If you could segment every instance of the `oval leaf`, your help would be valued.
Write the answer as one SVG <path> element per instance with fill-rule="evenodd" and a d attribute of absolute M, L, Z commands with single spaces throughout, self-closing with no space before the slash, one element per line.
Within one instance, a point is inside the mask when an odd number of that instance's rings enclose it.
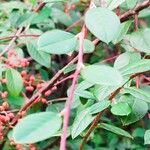
<path fill-rule="evenodd" d="M 112 41 L 118 32 L 118 30 L 120 26 L 120 21 L 116 14 L 108 9 L 107 8 L 103 8 L 99 7 L 100 8 L 95 8 L 88 10 L 85 16 L 85 22 L 87 27 L 91 32 L 92 33 L 98 38 L 102 41 L 108 44 L 111 40 Z"/>
<path fill-rule="evenodd" d="M 110 101 L 106 100 L 103 100 L 101 101 L 97 103 L 96 103 L 89 108 L 90 114 L 92 114 L 92 115 L 100 112 L 104 110 L 108 107 L 110 106 Z"/>
<path fill-rule="evenodd" d="M 12 69 L 8 69 L 7 71 L 6 69 L 6 76 L 5 76 L 7 80 L 7 84 L 6 85 L 9 92 L 12 96 L 18 96 L 22 90 L 23 86 L 23 82 L 22 78 L 20 74 L 17 70 Z"/>
<path fill-rule="evenodd" d="M 133 138 L 130 134 L 122 129 L 112 125 L 104 123 L 102 123 L 101 122 L 100 127 L 104 129 L 112 132 L 116 134 L 124 136 L 129 138 Z"/>
<path fill-rule="evenodd" d="M 134 32 L 131 34 L 126 36 L 127 40 L 129 41 L 129 45 L 131 45 L 131 46 L 139 51 L 144 52 L 150 54 L 150 39 L 149 37 L 150 33 L 150 29 L 148 28 L 143 29 L 145 30 L 140 30 L 136 32 Z"/>
<path fill-rule="evenodd" d="M 111 111 L 114 115 L 125 116 L 129 115 L 130 114 L 132 110 L 128 103 L 122 102 L 120 102 L 112 106 Z"/>
<path fill-rule="evenodd" d="M 85 39 L 84 42 L 84 53 L 92 53 L 94 51 L 95 47 L 95 45 L 93 44 L 94 43 L 89 40 Z M 79 41 L 78 44 L 76 48 L 77 51 L 79 51 Z"/>
<path fill-rule="evenodd" d="M 137 73 L 149 71 L 150 69 L 150 60 L 148 59 L 143 59 L 141 60 L 140 60 L 137 62 L 132 63 L 121 69 L 122 74 L 124 75 L 128 75 Z"/>
<path fill-rule="evenodd" d="M 13 132 L 13 139 L 15 142 L 16 143 L 24 144 L 35 143 L 49 138 L 53 136 L 60 128 L 62 123 L 62 119 L 59 114 L 54 113 L 50 112 L 43 112 L 39 113 L 33 114 L 27 116 L 20 120 L 18 124 L 14 127 Z"/>
<path fill-rule="evenodd" d="M 38 51 L 36 45 L 36 44 L 31 43 L 27 43 L 27 48 L 30 55 L 33 59 L 43 66 L 48 67 L 46 68 L 50 68 L 51 59 L 49 54 L 42 51 Z"/>
<path fill-rule="evenodd" d="M 116 85 L 120 85 L 122 82 L 122 77 L 119 71 L 114 68 L 110 67 L 111 66 L 99 65 L 91 65 L 86 67 L 82 70 L 82 72 L 81 73 L 84 79 L 88 81 L 89 82 L 96 84 L 109 85 L 111 86 Z"/>
<path fill-rule="evenodd" d="M 141 89 L 133 87 L 129 87 L 125 88 L 125 89 L 124 93 L 128 93 L 137 98 L 140 100 L 150 103 L 150 92 L 145 90 L 146 89 Z"/>
<path fill-rule="evenodd" d="M 111 0 L 111 1 L 108 7 L 111 11 L 112 10 L 116 8 L 124 2 L 126 1 L 124 0 Z"/>
<path fill-rule="evenodd" d="M 150 129 L 148 130 L 146 130 L 144 137 L 144 144 L 150 144 Z"/>
<path fill-rule="evenodd" d="M 135 99 L 131 107 L 132 107 L 132 112 L 127 116 L 122 117 L 122 121 L 123 125 L 128 125 L 133 123 L 139 120 L 145 116 L 148 110 L 148 106 L 146 102 Z"/>
<path fill-rule="evenodd" d="M 73 51 L 75 49 L 77 41 L 77 39 L 73 34 L 60 30 L 54 30 L 47 32 L 40 36 L 40 37 L 38 41 L 38 49 L 48 53 L 55 54 L 67 54 L 69 52 Z"/>
<path fill-rule="evenodd" d="M 86 109 L 82 111 L 78 114 L 77 115 L 77 116 L 74 121 L 72 128 L 72 130 L 71 134 L 73 139 L 79 135 L 84 129 L 86 129 L 89 124 L 93 121 L 94 117 L 93 118 L 91 114 L 89 114 L 89 109 Z"/>

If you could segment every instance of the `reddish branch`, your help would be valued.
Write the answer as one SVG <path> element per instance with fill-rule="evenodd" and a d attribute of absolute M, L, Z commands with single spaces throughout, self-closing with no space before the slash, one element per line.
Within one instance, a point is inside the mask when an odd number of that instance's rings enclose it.
<path fill-rule="evenodd" d="M 150 0 L 147 0 L 142 3 L 136 4 L 138 5 L 134 8 L 126 12 L 120 16 L 121 23 L 122 22 L 127 21 L 129 18 L 137 14 L 142 10 L 149 7 L 150 5 Z"/>
<path fill-rule="evenodd" d="M 66 150 L 66 145 L 67 133 L 69 121 L 70 115 L 71 104 L 74 96 L 75 91 L 77 84 L 78 77 L 83 66 L 83 56 L 84 44 L 84 40 L 86 31 L 86 27 L 84 25 L 82 29 L 82 30 L 79 36 L 79 46 L 80 44 L 79 50 L 78 61 L 76 71 L 75 71 L 72 83 L 70 92 L 66 102 L 65 109 L 64 107 L 63 114 L 64 118 L 63 125 L 63 133 L 61 137 L 60 148 L 60 150 Z"/>
<path fill-rule="evenodd" d="M 6 46 L 4 50 L 0 53 L 0 57 L 11 49 L 13 44 L 16 40 L 17 38 L 23 30 L 23 28 L 22 27 L 18 29 L 15 35 L 10 42 L 9 45 Z"/>
<path fill-rule="evenodd" d="M 31 34 L 22 34 L 18 36 L 17 35 L 9 36 L 0 38 L 0 40 L 6 40 L 14 38 L 23 37 L 39 37 L 41 35 Z"/>
<path fill-rule="evenodd" d="M 37 13 L 41 10 L 43 9 L 43 7 L 47 4 L 43 2 L 41 2 L 34 10 L 34 12 L 38 12 Z"/>
<path fill-rule="evenodd" d="M 63 109 L 62 113 L 64 117 L 63 122 L 63 132 L 61 136 L 60 149 L 61 150 L 66 150 L 66 145 L 67 133 L 69 122 L 71 106 L 72 101 L 74 96 L 75 90 L 77 85 L 78 77 L 83 66 L 83 62 L 84 48 L 84 41 L 86 33 L 87 30 L 85 25 L 83 25 L 81 32 L 79 34 L 79 48 L 78 61 L 75 73 L 74 74 L 74 75 L 70 91 L 64 110 Z M 95 6 L 93 0 L 91 0 L 89 8 L 90 9 Z"/>

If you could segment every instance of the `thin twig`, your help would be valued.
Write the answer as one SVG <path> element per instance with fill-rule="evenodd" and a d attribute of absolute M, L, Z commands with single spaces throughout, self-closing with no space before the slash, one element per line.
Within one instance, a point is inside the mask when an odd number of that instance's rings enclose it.
<path fill-rule="evenodd" d="M 12 125 L 16 124 L 17 120 L 21 117 L 20 114 L 22 111 L 26 111 L 28 108 L 29 107 L 33 104 L 36 99 L 37 98 L 48 89 L 52 86 L 57 79 L 62 75 L 64 70 L 71 64 L 75 63 L 77 61 L 78 57 L 77 55 L 73 60 L 68 63 L 67 65 L 57 72 L 53 78 L 49 81 L 47 82 L 49 83 L 45 84 L 47 85 L 42 88 L 29 99 L 29 102 L 22 107 L 19 112 L 12 121 L 11 123 Z"/>
<path fill-rule="evenodd" d="M 1 37 L 0 40 L 7 40 L 17 37 L 15 38 L 22 37 L 39 37 L 41 35 L 31 34 L 20 34 L 19 36 L 13 35 L 15 36 L 11 36 Z"/>
<path fill-rule="evenodd" d="M 61 136 L 60 149 L 61 150 L 66 150 L 66 145 L 67 133 L 69 121 L 70 115 L 71 104 L 74 96 L 75 91 L 77 84 L 77 80 L 81 70 L 83 66 L 83 58 L 84 44 L 84 40 L 86 31 L 86 27 L 84 25 L 82 29 L 82 30 L 79 36 L 79 46 L 80 44 L 79 50 L 79 54 L 78 61 L 75 73 L 74 74 L 73 80 L 72 83 L 70 92 L 66 102 L 65 109 L 64 107 L 63 114 L 64 118 L 63 123 L 63 132 Z"/>
<path fill-rule="evenodd" d="M 4 50 L 0 53 L 0 57 L 3 55 L 11 49 L 14 47 L 12 46 L 14 42 L 15 42 L 17 38 L 23 30 L 23 27 L 22 27 L 18 29 L 15 35 L 15 37 L 13 37 L 9 44 L 9 45 L 6 46 Z"/>
<path fill-rule="evenodd" d="M 120 21 L 123 22 L 128 20 L 128 19 L 136 14 L 137 14 L 142 10 L 149 7 L 150 5 L 150 0 L 147 0 L 142 3 L 138 4 L 136 4 L 138 5 L 134 8 L 126 12 L 120 16 Z"/>

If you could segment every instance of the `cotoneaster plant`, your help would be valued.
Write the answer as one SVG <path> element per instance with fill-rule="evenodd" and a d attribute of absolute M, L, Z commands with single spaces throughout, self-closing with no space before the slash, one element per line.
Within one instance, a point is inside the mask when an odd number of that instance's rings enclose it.
<path fill-rule="evenodd" d="M 150 141 L 150 73 L 150 7 L 150 0 L 25 0 L 21 1 L 9 0 L 0 2 L 0 149 L 5 150 L 58 150 L 81 150 L 86 149 L 93 150 L 124 150 L 128 149 L 143 150 L 149 149 Z"/>

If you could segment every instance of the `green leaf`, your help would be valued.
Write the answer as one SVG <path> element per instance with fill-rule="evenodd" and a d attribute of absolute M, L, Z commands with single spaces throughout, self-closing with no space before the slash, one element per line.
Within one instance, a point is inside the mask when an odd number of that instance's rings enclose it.
<path fill-rule="evenodd" d="M 52 17 L 54 18 L 59 22 L 65 25 L 66 26 L 71 26 L 69 25 L 73 24 L 72 17 L 71 19 L 70 15 L 68 15 L 63 11 L 59 9 L 55 8 L 52 8 Z"/>
<path fill-rule="evenodd" d="M 150 16 L 150 9 L 148 7 L 147 9 L 143 9 L 142 12 L 141 10 L 138 16 L 140 18 L 145 19 L 145 18 Z"/>
<path fill-rule="evenodd" d="M 120 87 L 118 86 L 108 86 L 100 85 L 96 85 L 94 88 L 94 89 L 93 93 L 96 98 L 100 101 L 105 99 L 112 93 Z"/>
<path fill-rule="evenodd" d="M 37 50 L 37 47 L 35 43 L 27 43 L 27 48 L 30 55 L 33 59 L 43 66 L 48 67 L 46 68 L 50 68 L 51 58 L 49 54 L 42 51 Z"/>
<path fill-rule="evenodd" d="M 104 123 L 102 123 L 101 122 L 100 127 L 104 129 L 112 132 L 116 134 L 124 136 L 129 138 L 133 138 L 129 133 L 122 129 L 112 125 Z"/>
<path fill-rule="evenodd" d="M 122 121 L 123 125 L 128 125 L 133 123 L 139 120 L 145 116 L 148 110 L 148 106 L 146 102 L 142 101 L 139 100 L 134 98 L 133 104 L 130 105 L 132 109 L 132 111 L 128 116 L 124 117 L 122 117 Z"/>
<path fill-rule="evenodd" d="M 106 100 L 104 100 L 100 101 L 101 102 L 96 103 L 90 107 L 89 108 L 90 115 L 91 113 L 92 115 L 100 112 L 104 110 L 108 107 L 110 106 L 110 101 Z"/>
<path fill-rule="evenodd" d="M 114 44 L 116 44 L 120 42 L 124 37 L 128 31 L 130 26 L 131 26 L 132 22 L 133 21 L 127 21 L 125 22 L 120 24 L 119 30 L 114 40 L 113 41 Z"/>
<path fill-rule="evenodd" d="M 134 138 L 135 137 L 138 137 L 143 138 L 144 137 L 145 129 L 141 128 L 143 127 L 139 128 L 139 127 L 135 129 L 132 134 Z"/>
<path fill-rule="evenodd" d="M 144 52 L 150 54 L 150 35 L 149 37 L 150 33 L 150 29 L 149 28 L 145 28 L 142 30 L 140 30 L 136 32 L 134 32 L 131 34 L 126 36 L 125 40 L 126 40 L 128 41 L 130 46 L 131 46 L 139 51 Z"/>
<path fill-rule="evenodd" d="M 51 30 L 53 31 L 49 31 L 40 36 L 38 42 L 38 50 L 39 50 L 52 54 L 66 54 L 73 51 L 74 49 L 75 51 L 76 42 L 77 44 L 77 39 L 73 34 L 60 30 Z"/>
<path fill-rule="evenodd" d="M 64 72 L 64 74 L 70 73 L 71 72 L 75 70 L 77 65 L 75 64 L 70 64 L 69 66 L 65 68 L 63 72 Z"/>
<path fill-rule="evenodd" d="M 11 69 L 7 69 L 6 72 L 5 76 L 7 80 L 7 81 L 6 85 L 9 92 L 12 96 L 18 96 L 22 90 L 23 88 L 23 82 L 22 78 L 20 74 L 17 70 Z"/>
<path fill-rule="evenodd" d="M 111 111 L 114 115 L 122 116 L 126 116 L 130 114 L 132 110 L 128 103 L 126 102 L 118 102 L 118 103 L 112 106 Z"/>
<path fill-rule="evenodd" d="M 134 52 L 127 52 L 123 53 L 117 57 L 116 61 L 115 59 L 114 67 L 117 69 L 121 69 L 127 66 L 128 65 L 130 65 L 138 62 L 141 61 L 141 57 L 140 53 Z"/>
<path fill-rule="evenodd" d="M 111 0 L 111 2 L 110 2 L 108 7 L 111 11 L 112 10 L 116 8 L 124 2 L 126 1 L 124 0 Z"/>
<path fill-rule="evenodd" d="M 72 130 L 71 134 L 73 139 L 77 137 L 82 131 L 86 129 L 89 124 L 93 121 L 94 117 L 93 118 L 91 114 L 89 114 L 89 109 L 86 109 L 84 110 L 77 114 L 77 115 L 74 121 L 72 126 Z"/>
<path fill-rule="evenodd" d="M 16 97 L 9 95 L 7 99 L 7 100 L 11 106 L 14 106 L 14 108 L 20 108 L 20 106 L 23 106 L 26 102 L 24 97 L 20 96 L 14 96 Z"/>
<path fill-rule="evenodd" d="M 150 144 L 150 129 L 148 130 L 146 130 L 144 137 L 144 144 Z"/>
<path fill-rule="evenodd" d="M 95 47 L 95 45 L 89 40 L 85 39 L 84 42 L 84 53 L 92 53 L 94 51 Z M 78 44 L 76 48 L 76 51 L 79 51 L 79 41 Z"/>
<path fill-rule="evenodd" d="M 135 7 L 138 2 L 138 0 L 126 0 L 126 2 L 128 9 L 131 9 Z"/>
<path fill-rule="evenodd" d="M 80 90 L 76 89 L 75 91 L 75 95 L 85 98 L 91 99 L 95 99 L 94 95 L 92 95 L 94 94 L 86 90 Z"/>
<path fill-rule="evenodd" d="M 87 27 L 91 32 L 92 33 L 98 38 L 102 41 L 108 44 L 108 43 L 114 39 L 118 32 L 119 27 L 120 25 L 120 21 L 116 14 L 108 9 L 107 8 L 103 8 L 99 7 L 100 8 L 95 8 L 88 10 L 85 16 L 85 22 Z"/>
<path fill-rule="evenodd" d="M 108 85 L 112 86 L 116 85 L 120 85 L 122 83 L 122 79 L 123 80 L 121 75 L 119 71 L 114 68 L 110 67 L 111 66 L 101 65 L 89 65 L 91 66 L 86 66 L 82 71 L 81 73 L 83 78 L 89 82 L 96 84 Z"/>
<path fill-rule="evenodd" d="M 124 93 L 129 93 L 133 96 L 143 101 L 150 103 L 150 92 L 145 90 L 146 89 L 141 89 L 134 87 L 127 87 L 129 88 L 125 88 Z"/>
<path fill-rule="evenodd" d="M 18 124 L 14 127 L 13 132 L 13 139 L 15 142 L 16 143 L 23 144 L 27 144 L 34 143 L 47 139 L 51 137 L 61 128 L 62 120 L 62 119 L 59 114 L 54 113 L 50 112 L 42 112 L 40 113 L 32 114 L 25 117 L 18 122 Z"/>
<path fill-rule="evenodd" d="M 122 75 L 126 76 L 124 75 L 129 75 L 137 73 L 145 72 L 150 70 L 150 59 L 143 59 L 139 61 L 128 65 L 122 69 L 120 70 L 122 74 Z"/>

